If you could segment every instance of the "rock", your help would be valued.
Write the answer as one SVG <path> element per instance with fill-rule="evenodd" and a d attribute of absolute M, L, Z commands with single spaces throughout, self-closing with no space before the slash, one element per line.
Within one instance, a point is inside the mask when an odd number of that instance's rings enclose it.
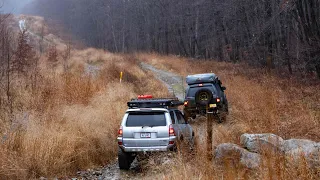
<path fill-rule="evenodd" d="M 97 170 L 97 172 L 96 170 L 94 175 L 98 176 L 102 175 L 102 171 L 101 170 Z"/>
<path fill-rule="evenodd" d="M 247 167 L 247 168 L 251 169 L 258 168 L 260 166 L 261 156 L 261 155 L 247 151 L 244 154 L 243 152 L 241 159 L 241 163 Z"/>
<path fill-rule="evenodd" d="M 243 148 L 235 144 L 227 143 L 223 143 L 225 144 L 220 144 L 215 150 L 215 156 L 214 156 L 217 163 L 221 164 L 230 161 L 235 165 L 240 164 L 245 167 L 251 169 L 258 168 L 260 164 L 261 158 L 260 154 L 250 152 Z"/>
<path fill-rule="evenodd" d="M 320 143 L 316 143 L 312 141 L 303 139 L 290 139 L 285 143 L 284 147 L 286 151 L 285 153 L 287 161 L 290 164 L 296 166 L 307 163 L 308 167 L 314 169 L 320 169 Z"/>
<path fill-rule="evenodd" d="M 317 144 L 319 145 L 316 145 L 314 150 L 311 152 L 307 158 L 307 160 L 309 164 L 309 166 L 311 166 L 313 168 L 320 170 L 320 143 Z"/>
<path fill-rule="evenodd" d="M 241 145 L 247 149 L 251 152 L 259 153 L 270 152 L 282 152 L 283 150 L 282 143 L 283 145 L 284 140 L 280 137 L 276 135 L 268 133 L 269 134 L 245 134 L 241 135 L 240 140 Z"/>
<path fill-rule="evenodd" d="M 171 160 L 169 159 L 165 159 L 167 160 L 163 160 L 165 161 L 161 164 L 166 165 L 167 165 L 171 163 Z"/>
<path fill-rule="evenodd" d="M 283 149 L 286 153 L 287 152 L 297 149 L 301 149 L 305 152 L 308 153 L 318 144 L 315 142 L 310 140 L 304 139 L 288 139 L 290 140 L 285 140 L 283 144 Z"/>

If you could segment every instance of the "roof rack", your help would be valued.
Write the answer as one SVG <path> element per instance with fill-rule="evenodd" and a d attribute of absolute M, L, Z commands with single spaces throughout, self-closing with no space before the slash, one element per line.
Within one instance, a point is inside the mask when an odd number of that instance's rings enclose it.
<path fill-rule="evenodd" d="M 131 99 L 131 101 L 127 102 L 127 104 L 130 109 L 137 108 L 170 108 L 179 106 L 185 104 L 182 102 L 178 100 L 180 99 L 176 98 L 157 98 L 141 99 L 137 98 L 139 99 Z"/>

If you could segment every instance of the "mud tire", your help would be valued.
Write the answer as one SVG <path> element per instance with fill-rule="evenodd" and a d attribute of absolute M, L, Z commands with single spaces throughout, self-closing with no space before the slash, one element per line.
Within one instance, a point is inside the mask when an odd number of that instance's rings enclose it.
<path fill-rule="evenodd" d="M 133 159 L 130 153 L 128 153 L 124 152 L 121 148 L 118 148 L 118 158 L 119 168 L 123 170 L 129 170 L 130 167 L 133 160 Z"/>
<path fill-rule="evenodd" d="M 184 109 L 183 114 L 184 112 L 184 116 L 187 121 L 189 121 L 192 116 L 191 116 L 190 112 Z"/>

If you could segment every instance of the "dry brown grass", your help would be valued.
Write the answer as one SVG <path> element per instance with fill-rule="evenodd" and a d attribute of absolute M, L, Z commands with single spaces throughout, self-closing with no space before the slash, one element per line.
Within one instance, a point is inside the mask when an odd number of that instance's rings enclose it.
<path fill-rule="evenodd" d="M 68 72 L 63 72 L 60 65 L 52 69 L 47 67 L 43 59 L 41 63 L 41 70 L 38 78 L 36 90 L 28 87 L 29 81 L 21 79 L 12 85 L 13 89 L 12 94 L 14 98 L 13 120 L 12 124 L 6 111 L 0 112 L 2 117 L 7 117 L 0 120 L 3 127 L 0 132 L 7 137 L 2 139 L 0 146 L 0 179 L 28 179 L 42 176 L 49 177 L 61 177 L 74 174 L 77 170 L 104 165 L 115 160 L 117 150 L 116 137 L 120 122 L 126 109 L 126 102 L 137 95 L 148 90 L 152 92 L 158 91 L 157 96 L 166 95 L 167 89 L 152 76 L 139 68 L 136 60 L 130 56 L 116 55 L 93 49 L 89 49 L 81 51 L 73 51 L 70 63 L 70 68 Z M 87 69 L 88 64 L 100 69 L 88 74 Z M 124 72 L 123 84 L 119 83 L 120 70 Z"/>
<path fill-rule="evenodd" d="M 220 77 L 227 88 L 227 94 L 231 111 L 226 123 L 214 125 L 213 134 L 213 146 L 223 143 L 232 143 L 239 144 L 239 138 L 242 133 L 274 133 L 286 139 L 295 138 L 305 138 L 320 142 L 320 105 L 319 101 L 320 97 L 320 84 L 316 82 L 310 83 L 303 81 L 298 78 L 281 78 L 276 75 L 270 75 L 266 73 L 264 69 L 260 69 L 249 67 L 243 64 L 234 64 L 222 62 L 199 60 L 191 60 L 174 56 L 163 56 L 155 54 L 137 54 L 138 58 L 158 68 L 174 72 L 184 76 L 190 74 L 214 72 Z M 310 169 L 306 164 L 302 162 L 299 167 L 289 166 L 281 156 L 267 156 L 263 158 L 263 164 L 257 171 L 251 171 L 239 167 L 225 166 L 221 169 L 217 169 L 215 165 L 207 160 L 204 155 L 205 149 L 201 147 L 193 160 L 180 157 L 180 161 L 173 168 L 172 174 L 164 176 L 168 179 L 259 179 L 315 179 L 319 178 L 319 169 Z M 194 126 L 197 135 L 201 137 L 200 146 L 205 146 L 205 120 L 198 120 Z"/>
<path fill-rule="evenodd" d="M 26 81 L 19 81 L 11 85 L 16 87 L 12 93 L 15 98 L 13 124 L 8 119 L 7 112 L 1 112 L 1 133 L 7 137 L 1 140 L 0 151 L 0 179 L 28 179 L 42 176 L 51 177 L 61 177 L 72 174 L 77 170 L 107 164 L 115 159 L 117 147 L 115 140 L 117 130 L 126 107 L 126 102 L 138 94 L 152 94 L 158 97 L 169 96 L 166 87 L 154 78 L 153 75 L 140 69 L 137 58 L 152 64 L 156 67 L 178 73 L 184 76 L 190 73 L 214 72 L 218 74 L 227 87 L 227 94 L 232 109 L 228 121 L 220 125 L 215 125 L 214 132 L 214 146 L 226 142 L 239 143 L 239 136 L 243 133 L 258 133 L 271 132 L 286 138 L 306 138 L 319 141 L 320 137 L 319 130 L 319 84 L 305 87 L 298 81 L 269 76 L 259 69 L 248 68 L 244 65 L 238 65 L 208 61 L 191 61 L 173 56 L 160 56 L 153 54 L 142 54 L 135 56 L 110 54 L 101 50 L 87 49 L 80 51 L 73 51 L 71 59 L 68 63 L 70 68 L 68 72 L 63 71 L 62 64 L 52 69 L 48 69 L 45 60 L 41 59 L 41 69 L 36 90 L 31 90 Z M 203 129 L 204 121 L 199 121 L 195 128 L 199 141 L 195 154 L 182 153 L 173 159 L 175 163 L 169 166 L 161 166 L 160 169 L 170 169 L 170 174 L 166 173 L 160 178 L 169 179 L 242 179 L 267 179 L 272 176 L 277 179 L 315 178 L 314 172 L 303 163 L 298 167 L 288 167 L 283 165 L 284 159 L 277 155 L 275 159 L 268 157 L 264 158 L 264 165 L 257 171 L 253 171 L 240 167 L 234 167 L 226 162 L 225 168 L 219 168 L 213 163 L 206 160 L 204 141 L 205 133 Z M 98 73 L 92 76 L 86 75 L 87 64 L 99 67 Z M 122 84 L 118 83 L 120 71 L 124 72 L 124 79 Z"/>

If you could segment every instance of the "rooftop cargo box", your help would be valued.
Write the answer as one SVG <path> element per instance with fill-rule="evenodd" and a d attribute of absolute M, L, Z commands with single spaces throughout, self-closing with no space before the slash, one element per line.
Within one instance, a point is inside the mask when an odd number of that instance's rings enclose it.
<path fill-rule="evenodd" d="M 213 83 L 217 80 L 217 76 L 213 73 L 205 73 L 207 74 L 202 74 L 188 75 L 186 78 L 186 83 L 189 85 L 203 83 Z"/>

